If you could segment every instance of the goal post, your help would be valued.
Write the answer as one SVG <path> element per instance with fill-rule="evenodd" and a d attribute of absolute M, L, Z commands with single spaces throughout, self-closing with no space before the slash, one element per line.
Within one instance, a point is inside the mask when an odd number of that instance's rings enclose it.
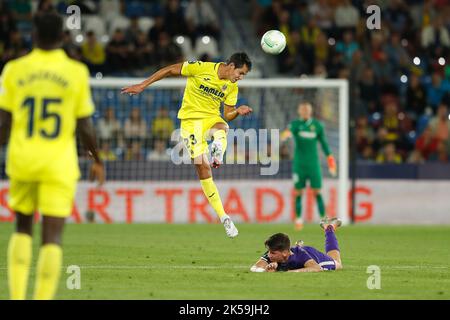
<path fill-rule="evenodd" d="M 254 113 L 248 118 L 241 117 L 230 123 L 230 127 L 264 129 L 277 129 L 281 131 L 287 128 L 290 121 L 297 117 L 297 107 L 299 102 L 307 101 L 312 103 L 314 112 L 313 116 L 325 123 L 325 131 L 331 150 L 336 157 L 338 168 L 338 176 L 335 181 L 326 172 L 326 162 L 320 149 L 323 175 L 337 184 L 337 214 L 345 225 L 349 223 L 349 92 L 348 81 L 343 79 L 291 78 L 269 78 L 267 79 L 246 79 L 239 82 L 239 95 L 238 104 L 247 104 L 254 109 Z M 90 79 L 94 102 L 97 108 L 97 118 L 101 117 L 106 107 L 113 106 L 120 111 L 118 117 L 122 123 L 130 108 L 139 107 L 144 110 L 144 117 L 150 125 L 158 109 L 163 105 L 169 109 L 171 117 L 175 119 L 177 111 L 181 103 L 183 93 L 186 82 L 185 78 L 172 78 L 159 81 L 153 84 L 138 96 L 120 95 L 120 88 L 141 82 L 144 78 L 106 78 Z M 249 171 L 241 167 L 237 175 L 239 177 L 249 178 Z M 158 180 L 164 180 L 164 170 L 160 170 L 156 173 Z M 276 177 L 282 179 L 290 178 L 289 173 L 285 172 Z M 233 142 L 229 141 L 227 152 L 231 152 Z M 230 178 L 225 174 L 221 178 Z M 181 181 L 185 178 L 180 176 Z"/>

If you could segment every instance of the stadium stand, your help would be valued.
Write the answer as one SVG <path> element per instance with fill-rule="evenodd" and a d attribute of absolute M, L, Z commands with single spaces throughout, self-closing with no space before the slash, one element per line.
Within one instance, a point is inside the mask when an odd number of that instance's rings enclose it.
<path fill-rule="evenodd" d="M 356 123 L 354 132 L 358 161 L 366 163 L 399 163 L 448 162 L 450 151 L 448 108 L 450 100 L 450 5 L 448 0 L 434 1 L 400 0 L 378 3 L 383 10 L 381 31 L 368 32 L 365 26 L 367 1 L 334 0 L 330 1 L 256 0 L 242 2 L 233 0 L 226 4 L 231 8 L 240 2 L 248 14 L 253 13 L 251 27 L 253 38 L 243 38 L 244 42 L 253 43 L 267 29 L 279 29 L 287 35 L 288 47 L 278 58 L 278 69 L 266 76 L 348 78 L 350 82 L 350 107 Z M 41 10 L 56 10 L 64 14 L 71 3 L 80 6 L 83 16 L 82 31 L 66 34 L 64 48 L 71 57 L 88 63 L 93 76 L 146 76 L 161 66 L 189 59 L 222 60 L 221 50 L 226 40 L 219 32 L 221 20 L 220 12 L 213 10 L 209 2 L 200 2 L 205 14 L 202 18 L 192 14 L 198 4 L 194 1 L 182 0 L 155 1 L 83 0 L 12 1 L 7 0 L 0 3 L 0 69 L 8 61 L 26 54 L 31 48 L 31 14 Z M 97 107 L 96 122 L 100 121 L 108 107 L 113 109 L 119 123 L 123 126 L 133 106 L 141 108 L 142 117 L 148 126 L 153 122 L 159 109 L 165 106 L 174 124 L 179 125 L 175 115 L 181 100 L 170 91 L 159 90 L 134 97 L 122 97 L 115 91 L 94 90 L 93 95 Z M 241 119 L 238 125 L 243 128 L 268 126 L 264 118 Z M 153 141 L 146 139 L 142 145 L 146 155 L 152 151 Z M 128 150 L 118 150 L 115 159 L 123 159 Z M 116 141 L 110 141 L 113 149 L 121 145 Z M 142 104 L 148 104 L 149 108 L 142 108 Z M 242 32 L 237 38 L 249 33 Z"/>

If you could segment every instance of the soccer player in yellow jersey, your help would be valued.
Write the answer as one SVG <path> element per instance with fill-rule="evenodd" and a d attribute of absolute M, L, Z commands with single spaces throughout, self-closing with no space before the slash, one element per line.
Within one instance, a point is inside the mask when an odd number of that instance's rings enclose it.
<path fill-rule="evenodd" d="M 78 131 L 80 137 L 95 160 L 91 170 L 92 177 L 98 179 L 101 184 L 104 180 L 104 169 L 97 153 L 96 140 L 91 118 L 94 109 L 89 88 L 89 74 L 86 66 L 67 57 L 64 51 L 60 48 L 63 32 L 63 19 L 55 13 L 42 13 L 35 16 L 33 20 L 35 47 L 30 54 L 7 63 L 2 74 L 0 92 L 0 144 L 8 143 L 6 170 L 10 180 L 9 206 L 14 210 L 16 218 L 16 230 L 10 238 L 7 255 L 8 281 L 11 299 L 26 299 L 28 277 L 32 253 L 32 232 L 33 216 L 36 210 L 42 215 L 42 242 L 38 258 L 34 299 L 52 299 L 56 292 L 62 265 L 61 237 L 65 219 L 71 214 L 77 181 L 80 174 L 78 164 L 75 132 Z"/>
<path fill-rule="evenodd" d="M 227 138 L 228 126 L 226 121 L 231 121 L 239 115 L 246 115 L 251 113 L 252 109 L 245 105 L 235 107 L 237 101 L 238 91 L 237 81 L 241 80 L 251 69 L 252 64 L 246 53 L 234 53 L 226 63 L 216 63 L 197 61 L 189 61 L 168 66 L 161 69 L 141 83 L 123 88 L 121 93 L 138 94 L 151 84 L 166 77 L 181 75 L 187 77 L 187 81 L 181 108 L 178 113 L 178 117 L 181 121 L 181 135 L 193 161 L 204 193 L 219 217 L 225 228 L 227 235 L 232 238 L 238 236 L 238 231 L 234 224 L 224 210 L 218 190 L 212 178 L 211 166 L 217 168 L 221 165 L 227 144 Z M 207 155 L 208 149 L 207 140 L 212 137 L 211 155 L 212 163 L 210 164 Z M 222 119 L 220 109 L 222 102 L 224 106 L 223 118 Z"/>

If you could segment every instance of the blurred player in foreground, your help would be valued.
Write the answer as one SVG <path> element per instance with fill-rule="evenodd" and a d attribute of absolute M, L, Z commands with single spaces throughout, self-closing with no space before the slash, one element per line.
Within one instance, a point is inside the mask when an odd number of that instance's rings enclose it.
<path fill-rule="evenodd" d="M 228 126 L 226 121 L 231 121 L 239 115 L 249 115 L 253 110 L 244 104 L 236 108 L 238 89 L 237 81 L 241 80 L 251 69 L 252 64 L 246 53 L 234 53 L 226 63 L 217 63 L 197 61 L 190 61 L 176 64 L 162 68 L 141 83 L 123 88 L 121 93 L 138 94 L 153 83 L 167 77 L 180 75 L 188 77 L 181 107 L 178 113 L 178 117 L 181 121 L 181 135 L 194 163 L 204 194 L 224 225 L 227 235 L 232 238 L 238 236 L 238 231 L 234 224 L 224 210 L 218 190 L 212 178 L 211 166 L 216 169 L 222 164 L 224 155 L 227 145 L 227 138 Z M 206 155 L 208 151 L 207 141 L 212 137 L 213 141 L 211 147 L 211 165 Z M 223 118 L 221 117 L 220 108 L 222 102 L 224 106 Z"/>
<path fill-rule="evenodd" d="M 306 102 L 301 102 L 298 107 L 298 112 L 299 118 L 291 122 L 289 129 L 284 132 L 282 140 L 293 137 L 295 145 L 292 170 L 295 190 L 295 208 L 296 216 L 295 227 L 297 231 L 303 229 L 302 210 L 302 198 L 308 179 L 317 203 L 319 214 L 322 219 L 325 217 L 325 208 L 323 199 L 321 194 L 322 182 L 322 175 L 319 154 L 317 146 L 317 142 L 319 142 L 325 155 L 326 155 L 330 174 L 336 177 L 337 171 L 335 160 L 326 141 L 324 125 L 319 120 L 312 118 L 312 107 L 310 103 Z"/>
<path fill-rule="evenodd" d="M 86 66 L 67 57 L 64 51 L 60 48 L 63 32 L 63 19 L 55 13 L 43 13 L 35 16 L 33 20 L 35 47 L 30 54 L 7 63 L 2 74 L 0 98 L 0 143 L 8 143 L 6 171 L 10 179 L 10 190 L 9 205 L 16 214 L 16 230 L 10 238 L 7 255 L 8 280 L 11 299 L 25 299 L 32 252 L 32 229 L 34 212 L 39 211 L 42 216 L 42 243 L 38 258 L 34 299 L 53 299 L 57 288 L 62 264 L 62 256 L 61 239 L 65 218 L 71 215 L 79 172 L 75 134 L 75 130 L 95 160 L 91 168 L 91 178 L 97 178 L 101 185 L 104 180 L 104 169 L 97 153 L 96 140 L 91 118 L 94 111 L 89 85 L 89 74 Z"/>
<path fill-rule="evenodd" d="M 320 225 L 325 232 L 325 254 L 314 248 L 309 246 L 304 246 L 302 241 L 298 243 L 294 247 L 290 247 L 290 239 L 286 234 L 280 233 L 274 234 L 265 241 L 265 245 L 268 250 L 250 269 L 253 272 L 273 272 L 277 271 L 300 272 L 317 272 L 325 270 L 337 270 L 343 268 L 337 239 L 335 235 L 336 229 L 341 225 L 341 221 L 336 218 L 331 219 L 322 219 Z"/>

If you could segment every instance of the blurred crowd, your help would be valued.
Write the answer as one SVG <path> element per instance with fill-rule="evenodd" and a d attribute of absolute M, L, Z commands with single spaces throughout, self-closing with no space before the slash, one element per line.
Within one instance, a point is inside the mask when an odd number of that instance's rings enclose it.
<path fill-rule="evenodd" d="M 137 160 L 141 161 L 146 160 L 150 160 L 165 161 L 170 159 L 171 148 L 175 145 L 171 140 L 172 133 L 175 129 L 175 123 L 169 115 L 167 107 L 161 107 L 158 111 L 156 117 L 152 119 L 150 123 L 141 115 L 140 108 L 136 107 L 131 110 L 129 115 L 123 122 L 116 117 L 116 108 L 110 107 L 105 110 L 103 117 L 98 120 L 96 125 L 98 138 L 100 142 L 99 155 L 103 160 L 107 161 L 124 160 L 128 161 Z"/>
<path fill-rule="evenodd" d="M 81 12 L 81 29 L 65 30 L 63 40 L 63 49 L 72 58 L 86 63 L 90 70 L 92 76 L 138 76 L 147 76 L 161 67 L 189 59 L 199 59 L 205 61 L 211 61 L 218 56 L 218 45 L 220 38 L 218 17 L 208 1 L 204 0 L 163 0 L 159 1 L 127 0 L 1 0 L 0 4 L 0 71 L 9 60 L 21 57 L 32 50 L 32 16 L 38 12 L 49 11 L 56 11 L 67 17 L 75 12 L 67 9 L 72 5 L 77 5 Z M 156 116 L 151 118 L 142 116 L 142 108 L 133 108 L 126 117 L 121 115 L 117 102 L 106 107 L 96 101 L 101 113 L 95 120 L 100 144 L 100 155 L 105 160 L 170 160 L 170 148 L 174 146 L 169 137 L 175 128 L 174 114 L 169 114 L 169 107 L 159 106 Z M 80 150 L 82 158 L 84 151 Z"/>
<path fill-rule="evenodd" d="M 420 163 L 426 161 L 436 161 L 447 162 L 450 154 L 449 126 L 450 80 L 450 0 L 401 0 L 379 1 L 321 0 L 252 0 L 253 21 L 258 37 L 270 29 L 280 29 L 287 37 L 287 48 L 278 57 L 278 71 L 286 76 L 305 76 L 323 78 L 340 78 L 349 79 L 351 112 L 355 117 L 354 137 L 356 141 L 357 153 L 360 160 L 384 163 Z M 366 13 L 367 5 L 378 5 L 381 10 L 381 29 L 367 29 L 366 19 L 372 14 Z"/>
<path fill-rule="evenodd" d="M 421 163 L 425 161 L 447 162 L 450 154 L 449 123 L 450 86 L 450 0 L 375 0 L 371 1 L 341 0 L 246 0 L 249 4 L 257 38 L 270 29 L 280 29 L 287 36 L 287 48 L 278 57 L 278 70 L 282 75 L 296 77 L 342 78 L 350 80 L 350 106 L 354 121 L 354 135 L 358 160 L 383 163 Z M 67 7 L 74 4 L 80 7 L 82 16 L 82 30 L 65 30 L 63 48 L 72 58 L 85 62 L 93 75 L 130 76 L 145 76 L 163 66 L 189 59 L 209 61 L 220 60 L 220 18 L 208 0 L 163 0 L 155 1 L 133 0 L 0 0 L 0 69 L 10 60 L 24 55 L 32 49 L 31 19 L 33 14 L 40 11 L 53 10 L 66 14 Z M 102 108 L 97 124 L 101 140 L 102 154 L 105 159 L 166 159 L 170 143 L 166 133 L 157 133 L 174 127 L 175 116 L 167 113 L 173 106 L 162 107 L 154 119 L 142 116 L 139 107 L 132 111 L 129 116 L 116 118 L 117 106 L 112 104 L 111 108 Z M 366 20 L 370 15 L 365 12 L 369 4 L 377 4 L 381 10 L 381 30 L 367 29 Z M 286 146 L 282 144 L 279 159 L 288 159 L 292 156 Z"/>
<path fill-rule="evenodd" d="M 217 48 L 220 35 L 217 15 L 207 0 L 164 0 L 159 1 L 115 0 L 2 0 L 0 4 L 0 68 L 9 60 L 22 56 L 31 50 L 32 44 L 32 16 L 35 12 L 54 10 L 68 17 L 67 8 L 71 5 L 77 5 L 81 11 L 81 30 L 73 29 L 64 31 L 63 48 L 72 58 L 85 62 L 89 67 L 93 75 L 99 73 L 115 76 L 142 76 L 162 66 L 182 61 L 186 58 L 196 58 L 213 59 L 213 55 L 219 53 Z M 207 40 L 202 39 L 207 35 Z"/>

